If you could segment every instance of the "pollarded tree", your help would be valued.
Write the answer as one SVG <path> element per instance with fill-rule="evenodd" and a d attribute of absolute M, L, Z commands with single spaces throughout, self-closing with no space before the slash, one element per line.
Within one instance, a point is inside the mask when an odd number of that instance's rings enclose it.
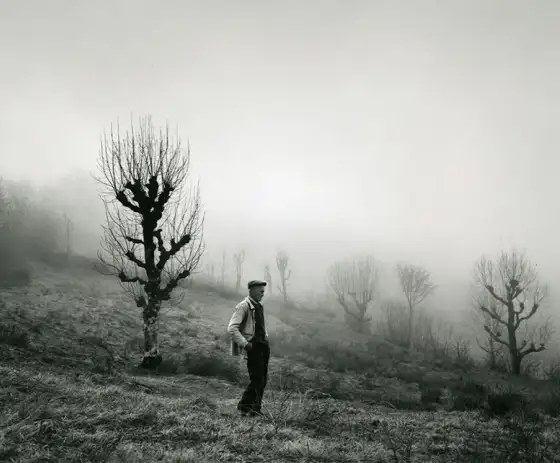
<path fill-rule="evenodd" d="M 153 368 L 160 364 L 162 359 L 158 343 L 159 316 L 162 303 L 170 300 L 174 291 L 181 281 L 189 277 L 197 269 L 203 253 L 203 215 L 198 185 L 195 189 L 187 189 L 191 150 L 182 148 L 180 140 L 171 138 L 168 128 L 156 132 L 150 118 L 143 118 L 137 130 L 133 127 L 122 136 L 119 129 L 102 138 L 99 160 L 100 175 L 96 178 L 103 187 L 102 195 L 105 205 L 106 219 L 99 257 L 108 273 L 117 276 L 123 289 L 133 297 L 138 307 L 142 309 L 144 342 L 144 355 L 141 366 L 145 368 Z"/>
<path fill-rule="evenodd" d="M 287 292 L 287 283 L 291 276 L 291 270 L 288 270 L 288 266 L 289 258 L 286 252 L 281 251 L 277 253 L 276 260 L 277 267 L 279 271 L 280 277 L 280 285 L 278 285 L 278 289 L 281 293 L 283 297 L 285 305 L 289 302 Z"/>
<path fill-rule="evenodd" d="M 335 293 L 339 303 L 344 309 L 346 320 L 349 326 L 356 331 L 367 333 L 369 330 L 369 324 L 371 317 L 366 315 L 367 310 L 375 295 L 378 279 L 378 272 L 375 260 L 371 257 L 366 257 L 358 260 L 335 262 L 330 268 L 328 272 L 328 279 L 330 286 Z"/>
<path fill-rule="evenodd" d="M 525 337 L 519 332 L 521 327 L 528 328 L 529 321 L 537 314 L 547 294 L 547 286 L 541 286 L 537 279 L 537 275 L 531 263 L 523 253 L 513 251 L 509 253 L 502 252 L 497 260 L 493 261 L 483 257 L 476 264 L 474 278 L 480 289 L 485 291 L 491 296 L 490 303 L 483 297 L 475 297 L 475 301 L 480 311 L 487 315 L 494 323 L 485 323 L 484 328 L 493 341 L 506 347 L 509 353 L 512 373 L 519 376 L 523 359 L 529 354 L 544 351 L 550 324 L 544 322 L 540 327 L 540 336 L 533 334 Z M 501 336 L 505 331 L 506 337 Z"/>
<path fill-rule="evenodd" d="M 397 264 L 397 272 L 399 283 L 407 301 L 408 309 L 408 348 L 413 349 L 414 334 L 413 332 L 414 326 L 414 310 L 417 305 L 421 303 L 434 291 L 435 287 L 432 283 L 430 273 L 425 269 L 419 266 L 415 266 L 410 264 Z"/>

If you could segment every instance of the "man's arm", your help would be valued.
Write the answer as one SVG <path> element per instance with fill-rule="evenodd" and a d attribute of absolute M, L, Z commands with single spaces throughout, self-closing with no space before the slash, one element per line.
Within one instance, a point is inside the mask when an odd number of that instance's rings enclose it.
<path fill-rule="evenodd" d="M 245 338 L 241 333 L 239 329 L 242 322 L 247 314 L 248 307 L 246 303 L 242 303 L 237 306 L 230 320 L 227 331 L 232 337 L 236 344 L 242 348 L 245 348 L 248 342 Z"/>

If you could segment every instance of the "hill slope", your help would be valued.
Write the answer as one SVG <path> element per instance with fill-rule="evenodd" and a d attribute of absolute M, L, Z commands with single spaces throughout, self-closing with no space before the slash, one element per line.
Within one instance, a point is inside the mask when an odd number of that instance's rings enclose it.
<path fill-rule="evenodd" d="M 135 369 L 141 349 L 139 310 L 125 298 L 114 281 L 84 270 L 58 271 L 42 268 L 28 288 L 0 292 L 0 309 L 2 313 L 0 362 L 0 461 L 72 462 L 77 461 L 142 462 L 180 462 L 229 461 L 233 462 L 330 461 L 507 461 L 506 455 L 527 453 L 542 461 L 555 461 L 538 453 L 558 445 L 558 421 L 549 416 L 504 427 L 503 419 L 486 419 L 477 411 L 453 411 L 442 403 L 428 411 L 414 407 L 421 395 L 417 382 L 404 378 L 415 371 L 452 381 L 459 373 L 431 371 L 426 363 L 397 357 L 399 350 L 378 342 L 375 347 L 379 369 L 383 361 L 401 372 L 396 375 L 334 372 L 325 366 L 310 367 L 306 358 L 315 354 L 290 355 L 289 347 L 306 329 L 326 338 L 343 335 L 343 328 L 321 321 L 321 314 L 287 314 L 286 309 L 271 304 L 268 320 L 274 357 L 271 362 L 270 388 L 266 396 L 266 417 L 241 419 L 234 410 L 247 376 L 239 359 L 230 357 L 223 333 L 235 302 L 196 288 L 187 292 L 181 305 L 164 310 L 161 325 L 161 340 L 165 361 L 159 372 L 149 374 Z M 533 436 L 522 449 L 516 444 L 525 433 Z M 417 410 L 399 410 L 398 403 Z M 311 319 L 309 326 L 295 326 Z"/>

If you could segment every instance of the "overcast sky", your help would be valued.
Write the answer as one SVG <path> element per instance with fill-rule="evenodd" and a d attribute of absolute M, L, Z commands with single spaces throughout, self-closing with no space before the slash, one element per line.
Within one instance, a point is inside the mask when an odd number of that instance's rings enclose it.
<path fill-rule="evenodd" d="M 560 113 L 560 2 L 552 0 L 386 1 L 367 0 L 167 1 L 56 1 L 0 0 L 0 171 L 5 177 L 49 181 L 78 169 L 94 170 L 101 134 L 112 122 L 151 113 L 159 124 L 168 120 L 191 145 L 194 177 L 199 178 L 208 218 L 206 236 L 214 243 L 272 249 L 287 247 L 301 263 L 364 249 L 383 258 L 408 259 L 431 267 L 443 279 L 445 269 L 454 269 L 461 278 L 470 274 L 473 262 L 481 253 L 492 253 L 513 245 L 525 248 L 551 279 L 560 269 L 558 196 Z"/>

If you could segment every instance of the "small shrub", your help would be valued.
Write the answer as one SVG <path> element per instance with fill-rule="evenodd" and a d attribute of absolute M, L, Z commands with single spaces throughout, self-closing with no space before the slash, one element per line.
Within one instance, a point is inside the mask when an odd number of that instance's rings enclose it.
<path fill-rule="evenodd" d="M 391 461 L 396 463 L 403 462 L 409 462 L 413 461 L 413 457 L 415 444 L 418 439 L 418 427 L 413 423 L 407 423 L 403 421 L 396 424 L 396 426 L 390 426 L 386 421 L 380 422 L 379 431 L 381 435 L 382 441 L 389 451 L 391 456 Z"/>
<path fill-rule="evenodd" d="M 142 336 L 135 336 L 126 342 L 123 351 L 123 355 L 128 358 L 134 354 L 142 354 L 144 347 L 144 341 Z"/>
<path fill-rule="evenodd" d="M 492 417 L 496 416 L 497 417 L 509 415 L 515 412 L 518 412 L 526 407 L 527 403 L 526 399 L 520 394 L 507 389 L 499 390 L 488 393 L 487 400 L 487 405 L 486 409 L 488 416 Z"/>
<path fill-rule="evenodd" d="M 398 410 L 421 411 L 430 411 L 434 410 L 435 406 L 435 402 L 425 403 L 420 402 L 412 397 L 404 396 L 404 395 L 389 400 L 388 403 Z"/>
<path fill-rule="evenodd" d="M 341 380 L 338 376 L 334 375 L 329 375 L 328 377 L 323 379 L 320 383 L 316 389 L 322 393 L 327 394 L 332 397 L 342 399 L 347 396 L 341 391 Z"/>
<path fill-rule="evenodd" d="M 272 425 L 275 433 L 280 429 L 291 425 L 314 431 L 317 435 L 330 435 L 335 428 L 334 421 L 341 410 L 334 405 L 327 395 L 318 395 L 316 391 L 308 390 L 302 393 L 291 389 L 278 389 L 269 391 L 267 400 L 263 405 L 264 418 Z M 288 384 L 288 382 L 280 381 L 281 384 Z"/>
<path fill-rule="evenodd" d="M 0 324 L 0 342 L 5 344 L 26 349 L 29 348 L 30 344 L 29 336 L 28 332 L 24 330 L 18 326 L 14 324 Z"/>
<path fill-rule="evenodd" d="M 545 379 L 551 381 L 555 382 L 560 384 L 560 356 L 559 356 L 553 360 L 548 362 L 543 368 L 543 374 Z"/>
<path fill-rule="evenodd" d="M 173 357 L 163 358 L 161 362 L 157 367 L 157 373 L 165 375 L 174 375 L 180 373 L 180 365 L 177 359 Z"/>
<path fill-rule="evenodd" d="M 368 402 L 398 410 L 422 410 L 431 409 L 433 405 L 427 405 L 418 401 L 417 397 L 411 394 L 403 394 L 399 393 L 387 397 L 386 394 L 381 394 L 374 391 L 364 391 L 362 394 L 362 399 Z"/>
<path fill-rule="evenodd" d="M 29 285 L 31 281 L 31 276 L 29 270 L 22 268 L 18 268 L 10 270 L 4 270 L 0 271 L 0 287 L 4 288 L 8 288 L 21 287 Z"/>
<path fill-rule="evenodd" d="M 277 372 L 269 367 L 269 371 L 267 389 L 281 391 L 304 391 L 309 385 L 307 381 L 299 375 L 297 371 L 290 365 L 282 364 Z"/>
<path fill-rule="evenodd" d="M 434 386 L 424 385 L 421 382 L 420 393 L 421 391 L 420 403 L 425 406 L 426 406 L 442 402 L 441 401 L 442 393 L 443 392 L 442 388 L 438 386 Z"/>
<path fill-rule="evenodd" d="M 508 431 L 510 437 L 510 441 L 503 450 L 504 461 L 518 461 L 539 463 L 545 461 L 552 461 L 551 457 L 555 457 L 556 452 L 551 454 L 547 440 L 544 432 L 546 428 L 544 421 L 541 418 L 534 414 L 521 411 L 512 415 L 503 421 L 503 428 Z"/>
<path fill-rule="evenodd" d="M 553 417 L 560 417 L 560 388 L 556 388 L 556 389 L 552 391 L 545 395 L 541 402 L 544 413 L 545 413 Z"/>
<path fill-rule="evenodd" d="M 312 430 L 319 435 L 329 435 L 336 431 L 335 419 L 340 413 L 342 411 L 327 400 L 319 400 L 317 398 L 308 400 L 299 417 L 299 422 L 303 428 Z"/>
<path fill-rule="evenodd" d="M 271 340 L 277 352 L 283 352 L 285 356 L 295 359 L 312 368 L 326 368 L 335 372 L 343 373 L 349 371 L 360 372 L 376 370 L 380 360 L 366 350 L 366 346 L 355 343 L 348 345 L 317 339 L 318 334 L 313 331 L 295 330 L 293 331 L 282 331 L 276 332 Z"/>
<path fill-rule="evenodd" d="M 240 379 L 240 371 L 237 364 L 231 362 L 219 355 L 197 354 L 196 355 L 188 354 L 183 358 L 183 366 L 188 373 L 199 376 L 220 378 L 233 383 L 238 383 Z"/>
<path fill-rule="evenodd" d="M 536 358 L 529 358 L 525 357 L 523 361 L 521 369 L 521 373 L 526 376 L 533 377 L 538 377 L 540 372 L 544 369 L 541 361 Z"/>
<path fill-rule="evenodd" d="M 471 355 L 471 346 L 469 342 L 465 340 L 460 339 L 455 343 L 454 348 L 453 365 L 458 368 L 466 372 L 471 370 L 475 367 L 476 363 Z"/>
<path fill-rule="evenodd" d="M 87 346 L 98 348 L 96 350 L 92 355 L 93 371 L 97 373 L 106 373 L 110 375 L 113 374 L 115 366 L 116 360 L 113 350 L 106 340 L 99 336 L 93 335 L 86 335 L 81 342 Z M 99 355 L 97 350 L 101 350 L 104 354 Z"/>
<path fill-rule="evenodd" d="M 408 383 L 418 383 L 422 387 L 423 380 L 426 374 L 425 369 L 419 368 L 412 364 L 406 363 L 401 364 L 396 366 L 396 377 L 401 380 Z"/>
<path fill-rule="evenodd" d="M 473 381 L 467 381 L 457 386 L 451 388 L 451 410 L 462 411 L 484 409 L 486 405 L 488 394 L 485 387 Z"/>

